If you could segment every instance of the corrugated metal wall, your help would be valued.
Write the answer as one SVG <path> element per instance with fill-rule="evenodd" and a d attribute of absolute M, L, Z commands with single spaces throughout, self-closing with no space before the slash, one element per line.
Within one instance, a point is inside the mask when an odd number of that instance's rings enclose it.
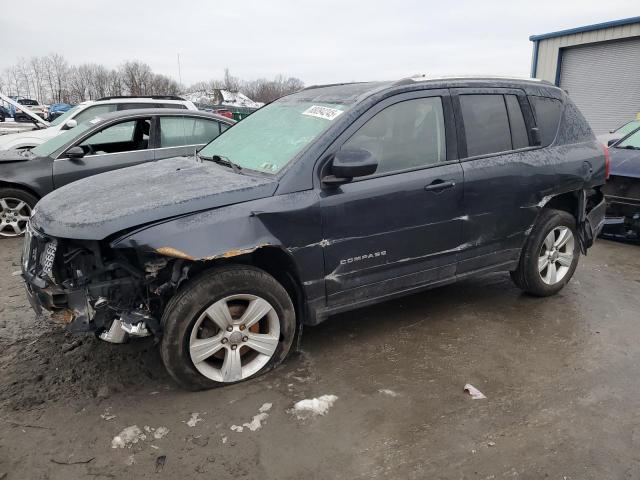
<path fill-rule="evenodd" d="M 592 31 L 573 34 L 541 40 L 539 41 L 537 66 L 535 77 L 555 83 L 556 79 L 556 72 L 558 64 L 558 53 L 560 48 L 590 43 L 640 36 L 640 23 L 635 23 Z"/>
<path fill-rule="evenodd" d="M 570 96 L 585 116 L 596 134 L 605 133 L 633 119 L 640 110 L 640 38 L 585 45 L 563 49 L 561 57 L 560 86 L 568 91 Z"/>

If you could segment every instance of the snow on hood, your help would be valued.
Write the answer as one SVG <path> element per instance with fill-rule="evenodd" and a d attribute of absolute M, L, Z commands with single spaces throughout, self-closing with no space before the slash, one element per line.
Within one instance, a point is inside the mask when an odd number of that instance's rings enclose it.
<path fill-rule="evenodd" d="M 184 98 L 195 103 L 211 105 L 221 105 L 252 108 L 259 108 L 264 105 L 263 103 L 254 101 L 245 95 L 239 92 L 233 92 L 221 89 L 216 89 L 211 91 L 197 91 L 189 93 L 183 95 Z"/>

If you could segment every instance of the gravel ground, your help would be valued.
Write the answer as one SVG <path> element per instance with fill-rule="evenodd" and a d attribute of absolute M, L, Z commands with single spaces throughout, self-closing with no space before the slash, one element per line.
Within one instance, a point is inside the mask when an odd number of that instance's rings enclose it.
<path fill-rule="evenodd" d="M 306 328 L 301 352 L 280 368 L 252 382 L 206 392 L 190 393 L 177 389 L 164 371 L 152 340 L 117 346 L 104 343 L 92 337 L 72 337 L 29 310 L 18 275 L 21 240 L 0 240 L 0 479 L 161 478 L 249 478 L 278 479 L 375 478 L 440 479 L 458 478 L 595 479 L 640 478 L 640 387 L 636 381 L 640 355 L 638 317 L 640 307 L 640 251 L 637 246 L 600 241 L 580 265 L 573 281 L 556 297 L 538 300 L 521 294 L 503 274 L 468 281 L 334 317 L 316 328 Z M 324 395 L 338 396 L 323 416 L 293 411 L 295 402 Z M 462 390 L 470 382 L 488 397 L 475 401 Z"/>

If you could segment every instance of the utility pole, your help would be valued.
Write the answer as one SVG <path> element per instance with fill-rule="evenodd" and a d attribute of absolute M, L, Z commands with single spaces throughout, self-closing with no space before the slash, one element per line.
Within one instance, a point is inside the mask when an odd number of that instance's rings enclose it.
<path fill-rule="evenodd" d="M 181 54 L 177 53 L 178 70 L 179 76 L 179 80 L 181 87 L 182 85 L 181 69 L 180 60 L 180 55 Z"/>

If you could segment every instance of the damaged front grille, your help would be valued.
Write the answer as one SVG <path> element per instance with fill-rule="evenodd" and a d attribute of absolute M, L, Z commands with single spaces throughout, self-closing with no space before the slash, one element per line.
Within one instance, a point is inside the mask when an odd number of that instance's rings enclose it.
<path fill-rule="evenodd" d="M 52 273 L 56 254 L 58 245 L 58 243 L 56 239 L 46 242 L 45 246 L 40 258 L 41 270 L 44 274 L 51 278 L 53 277 Z"/>

